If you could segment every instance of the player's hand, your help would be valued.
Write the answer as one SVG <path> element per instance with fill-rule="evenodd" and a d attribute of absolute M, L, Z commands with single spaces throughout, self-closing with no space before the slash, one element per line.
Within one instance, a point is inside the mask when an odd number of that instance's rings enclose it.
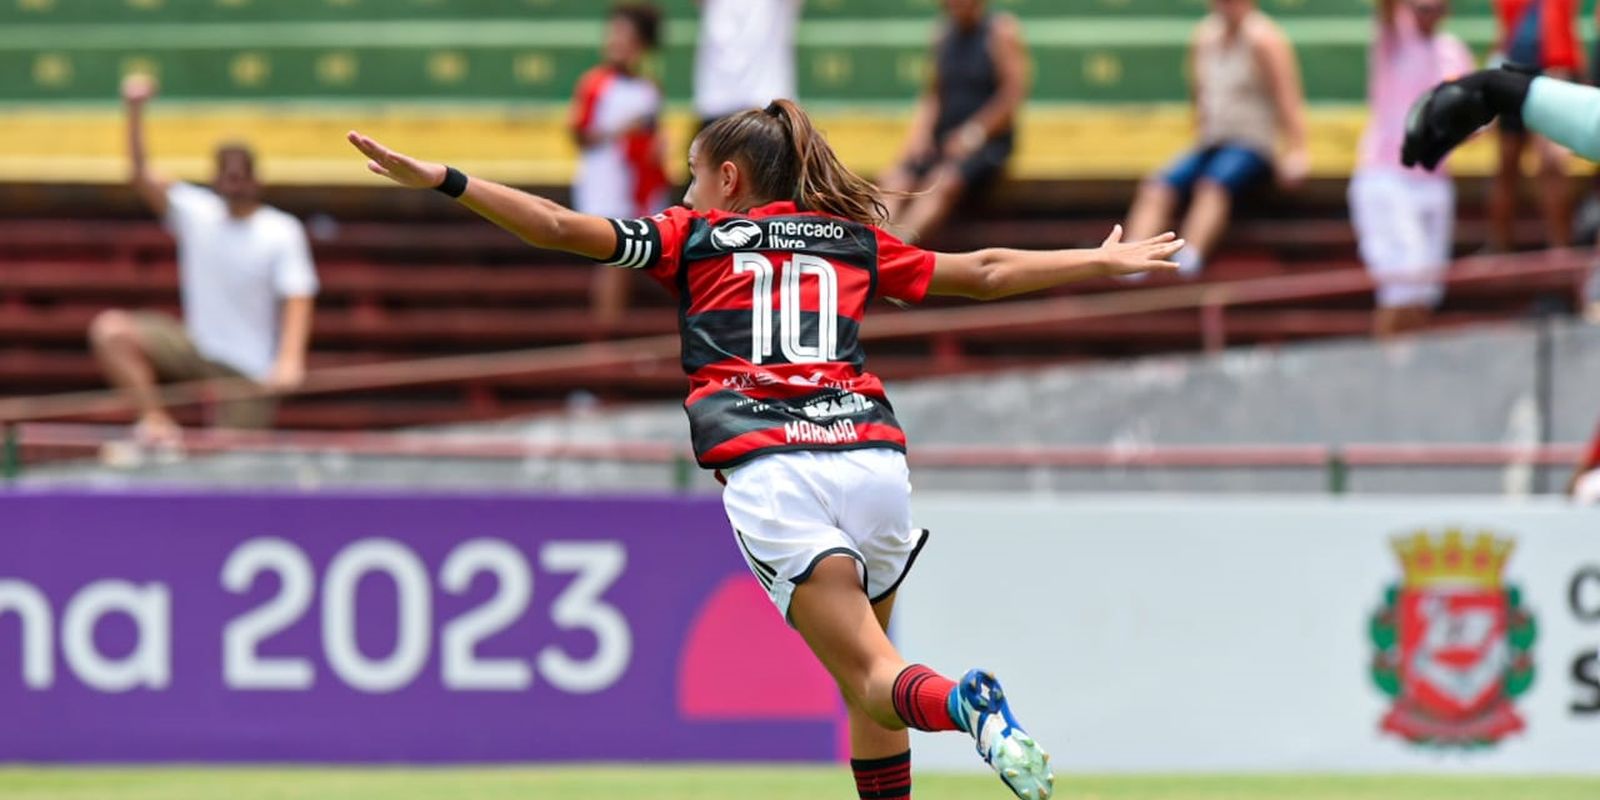
<path fill-rule="evenodd" d="M 1499 115 L 1520 110 L 1534 76 L 1513 66 L 1477 71 L 1459 79 L 1442 83 L 1423 96 L 1412 107 L 1406 120 L 1406 133 L 1401 156 L 1402 164 L 1408 167 L 1418 165 L 1433 170 L 1451 150 Z"/>
<path fill-rule="evenodd" d="M 125 76 L 121 84 L 121 96 L 128 105 L 140 105 L 154 97 L 158 89 L 158 85 L 154 77 L 141 73 L 131 73 Z"/>
<path fill-rule="evenodd" d="M 372 139 L 352 130 L 347 135 L 348 141 L 369 159 L 367 166 L 369 170 L 409 188 L 435 188 L 443 183 L 446 173 L 445 165 L 434 162 L 422 161 L 392 150 Z"/>
<path fill-rule="evenodd" d="M 1115 226 L 1100 248 L 1106 275 L 1116 277 L 1146 273 L 1177 272 L 1179 265 L 1170 259 L 1187 244 L 1170 231 L 1138 242 L 1122 242 L 1123 230 L 1120 224 Z"/>

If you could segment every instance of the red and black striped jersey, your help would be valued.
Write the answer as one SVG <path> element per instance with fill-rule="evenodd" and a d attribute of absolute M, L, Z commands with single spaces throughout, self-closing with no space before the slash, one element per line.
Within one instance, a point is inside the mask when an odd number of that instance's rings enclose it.
<path fill-rule="evenodd" d="M 906 244 L 880 229 L 821 213 L 798 210 L 793 202 L 776 202 L 740 214 L 672 208 L 651 217 L 613 221 L 619 244 L 607 264 L 646 271 L 678 297 L 683 367 L 691 383 L 686 405 L 697 461 L 705 468 L 728 468 L 763 454 L 791 450 L 836 450 L 881 447 L 904 450 L 906 440 L 878 378 L 867 372 L 858 332 L 870 299 L 880 295 L 912 303 L 925 296 L 934 268 L 934 254 Z"/>

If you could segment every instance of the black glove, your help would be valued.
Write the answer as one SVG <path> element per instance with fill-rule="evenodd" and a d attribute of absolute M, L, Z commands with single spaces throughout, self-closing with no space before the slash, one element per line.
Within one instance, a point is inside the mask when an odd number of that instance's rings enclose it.
<path fill-rule="evenodd" d="M 1524 68 L 1509 64 L 1501 68 L 1478 71 L 1456 80 L 1442 83 L 1423 96 L 1412 107 L 1406 120 L 1406 133 L 1401 156 L 1402 163 L 1408 167 L 1420 164 L 1431 171 L 1456 146 L 1499 115 L 1520 111 L 1534 74 Z"/>

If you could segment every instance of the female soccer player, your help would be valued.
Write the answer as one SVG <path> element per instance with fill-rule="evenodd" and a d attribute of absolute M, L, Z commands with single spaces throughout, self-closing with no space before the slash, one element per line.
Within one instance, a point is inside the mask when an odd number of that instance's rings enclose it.
<path fill-rule="evenodd" d="M 1168 258 L 1184 244 L 1170 233 L 1139 242 L 1122 243 L 1119 225 L 1098 249 L 1046 251 L 991 249 L 961 254 L 932 253 L 909 246 L 879 228 L 886 216 L 875 187 L 845 168 L 798 105 L 780 100 L 718 121 L 699 134 L 689 149 L 690 184 L 682 205 L 645 219 L 610 219 L 576 213 L 544 199 L 396 152 L 353 130 L 347 137 L 369 160 L 368 169 L 408 187 L 437 189 L 534 246 L 556 249 L 648 274 L 679 295 L 683 366 L 691 382 L 686 406 L 698 462 L 725 476 L 724 502 L 740 549 L 760 583 L 837 682 L 849 709 L 853 767 L 861 798 L 910 797 L 909 728 L 932 731 L 959 730 L 974 736 L 979 752 L 1020 798 L 1046 800 L 1054 787 L 1046 753 L 1019 726 L 996 679 L 973 669 L 959 683 L 901 659 L 886 634 L 896 590 L 927 536 L 911 526 L 905 440 L 878 378 L 864 371 L 858 330 L 869 300 L 878 295 L 914 303 L 929 293 L 991 299 L 1093 277 L 1177 268 Z"/>

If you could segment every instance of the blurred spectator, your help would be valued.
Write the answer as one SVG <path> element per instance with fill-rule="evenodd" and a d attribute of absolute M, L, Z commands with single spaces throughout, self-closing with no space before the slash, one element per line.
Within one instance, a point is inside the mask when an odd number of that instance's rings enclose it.
<path fill-rule="evenodd" d="M 1519 112 L 1499 117 L 1499 161 L 1490 196 L 1489 209 L 1491 225 L 1488 249 L 1494 253 L 1514 250 L 1514 226 L 1524 150 L 1531 144 L 1537 156 L 1538 202 L 1545 226 L 1547 247 L 1565 247 L 1571 242 L 1571 198 L 1568 183 L 1566 150 L 1543 137 L 1528 133 Z M 1577 9 L 1575 0 L 1494 0 L 1499 27 L 1498 49 L 1501 58 L 1555 77 L 1571 80 L 1581 72 L 1579 48 L 1575 29 Z"/>
<path fill-rule="evenodd" d="M 701 8 L 698 35 L 693 93 L 693 103 L 702 130 L 717 119 L 752 108 L 763 108 L 775 99 L 796 99 L 795 40 L 803 0 L 696 0 Z"/>
<path fill-rule="evenodd" d="M 573 192 L 573 207 L 581 213 L 624 219 L 648 216 L 668 206 L 668 181 L 663 166 L 664 149 L 659 129 L 662 95 L 658 83 L 642 74 L 646 58 L 659 47 L 661 21 L 659 11 L 647 3 L 623 3 L 611 10 L 601 50 L 602 63 L 583 74 L 576 87 L 571 112 L 571 130 L 581 152 Z M 596 267 L 590 290 L 595 323 L 604 331 L 612 330 L 620 323 L 628 305 L 629 277 L 624 270 Z"/>
<path fill-rule="evenodd" d="M 944 0 L 945 20 L 933 45 L 933 75 L 918 101 L 900 162 L 881 181 L 892 222 L 907 241 L 926 238 L 943 220 L 965 193 L 983 187 L 1000 175 L 1013 150 L 1015 118 L 1028 89 L 1029 57 L 1017 19 L 1007 13 L 989 13 L 986 0 Z"/>
<path fill-rule="evenodd" d="M 1281 188 L 1298 187 L 1308 172 L 1304 95 L 1294 47 L 1279 27 L 1256 7 L 1254 0 L 1211 0 L 1212 11 L 1196 28 L 1190 45 L 1189 70 L 1198 137 L 1195 148 L 1143 183 L 1128 215 L 1127 236 L 1131 241 L 1147 238 L 1167 229 L 1177 206 L 1186 198 L 1191 202 L 1179 232 L 1189 245 L 1175 257 L 1185 277 L 1195 277 L 1226 226 L 1236 197 L 1274 174 Z"/>
<path fill-rule="evenodd" d="M 162 407 L 155 387 L 158 382 L 212 378 L 245 378 L 273 389 L 290 389 L 303 382 L 317 281 L 304 229 L 295 217 L 262 203 L 251 150 L 237 143 L 221 144 L 215 151 L 216 172 L 211 188 L 165 179 L 147 165 L 142 108 L 156 91 L 152 79 L 134 74 L 123 82 L 132 186 L 177 240 L 183 322 L 154 311 L 106 310 L 93 319 L 89 333 L 92 348 L 109 380 L 128 394 L 138 407 L 137 438 L 148 445 L 174 445 L 180 438 L 177 424 Z M 259 428 L 271 426 L 276 402 L 266 397 L 221 403 L 214 422 L 224 427 Z"/>
<path fill-rule="evenodd" d="M 1575 234 L 1575 241 L 1592 242 L 1600 249 L 1600 172 L 1596 172 L 1590 179 L 1588 196 L 1576 216 L 1575 227 L 1582 228 L 1586 225 L 1589 229 Z M 1583 318 L 1592 324 L 1600 324 L 1600 260 L 1597 260 L 1592 266 L 1584 285 L 1581 299 Z M 1593 43 L 1587 68 L 1590 85 L 1600 87 L 1600 36 Z M 1600 34 L 1600 2 L 1595 7 L 1594 23 L 1596 32 Z"/>
<path fill-rule="evenodd" d="M 1568 494 L 1576 504 L 1588 506 L 1600 505 L 1600 430 L 1598 428 L 1582 462 L 1578 465 L 1568 486 Z"/>
<path fill-rule="evenodd" d="M 1452 255 L 1455 200 L 1453 182 L 1442 166 L 1435 172 L 1401 166 L 1400 155 L 1408 111 L 1415 100 L 1442 81 L 1454 79 L 1474 70 L 1473 56 L 1461 40 L 1440 28 L 1449 11 L 1448 0 L 1377 0 L 1375 33 L 1368 54 L 1368 103 L 1371 116 L 1360 145 L 1358 163 L 1349 188 L 1349 202 L 1363 260 L 1378 286 L 1374 333 L 1382 337 L 1422 326 L 1444 295 L 1441 280 Z"/>
<path fill-rule="evenodd" d="M 1591 266 L 1590 273 L 1584 283 L 1582 300 L 1583 306 L 1582 315 L 1585 320 L 1592 324 L 1600 324 L 1600 262 Z"/>

